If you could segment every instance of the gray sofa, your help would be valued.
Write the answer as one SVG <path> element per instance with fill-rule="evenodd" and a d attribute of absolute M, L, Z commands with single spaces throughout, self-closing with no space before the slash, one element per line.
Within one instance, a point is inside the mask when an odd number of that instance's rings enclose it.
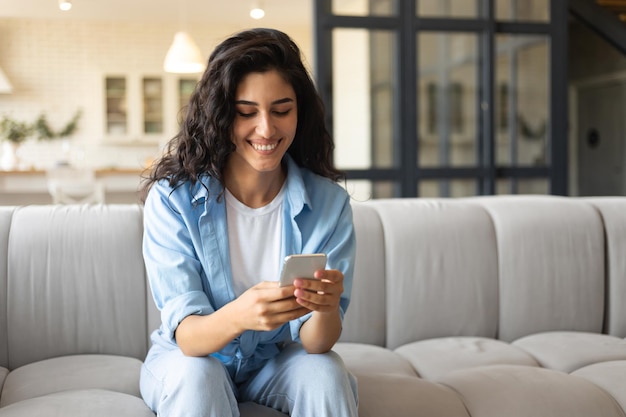
<path fill-rule="evenodd" d="M 359 381 L 359 414 L 363 417 L 405 416 L 514 417 L 520 416 L 625 417 L 626 405 L 626 197 L 588 199 L 541 196 L 510 196 L 454 199 L 394 199 L 353 204 L 358 246 L 353 296 L 340 343 L 335 348 Z M 0 207 L 0 417 L 31 416 L 154 416 L 139 397 L 138 382 L 141 361 L 148 350 L 148 335 L 160 320 L 147 287 L 141 253 L 142 209 L 134 205 Z M 242 416 L 281 416 L 278 412 L 251 404 L 241 404 Z"/>

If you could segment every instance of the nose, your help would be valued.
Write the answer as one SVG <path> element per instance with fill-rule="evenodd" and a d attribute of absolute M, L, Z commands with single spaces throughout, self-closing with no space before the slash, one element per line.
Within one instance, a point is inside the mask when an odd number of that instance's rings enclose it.
<path fill-rule="evenodd" d="M 271 138 L 275 132 L 275 128 L 273 124 L 272 119 L 269 113 L 265 112 L 260 112 L 260 113 L 256 129 L 257 134 L 258 134 L 264 138 Z"/>

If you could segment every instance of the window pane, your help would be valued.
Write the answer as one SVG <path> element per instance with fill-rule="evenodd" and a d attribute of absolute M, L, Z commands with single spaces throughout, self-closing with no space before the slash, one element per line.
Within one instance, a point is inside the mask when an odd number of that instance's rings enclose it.
<path fill-rule="evenodd" d="M 418 82 L 419 114 L 418 164 L 423 167 L 473 166 L 477 164 L 478 111 L 477 113 L 478 35 L 473 34 L 423 33 L 418 35 L 418 56 L 419 78 Z"/>
<path fill-rule="evenodd" d="M 538 179 L 520 179 L 516 180 L 510 179 L 499 179 L 496 184 L 496 194 L 500 195 L 511 194 L 549 194 L 550 192 L 549 179 L 540 178 Z"/>
<path fill-rule="evenodd" d="M 399 165 L 399 159 L 394 142 L 394 118 L 397 92 L 395 63 L 396 37 L 391 31 L 369 31 L 365 29 L 334 29 L 333 34 L 333 133 L 335 144 L 335 162 L 341 169 L 387 168 Z"/>
<path fill-rule="evenodd" d="M 496 185 L 495 194 L 498 195 L 504 195 L 511 194 L 513 193 L 512 188 L 512 182 L 508 179 L 499 179 L 496 181 Z"/>
<path fill-rule="evenodd" d="M 390 198 L 399 197 L 399 187 L 394 182 L 388 181 L 353 180 L 348 180 L 343 183 L 339 182 L 347 191 L 353 201 L 361 202 L 373 199 L 384 198 Z"/>
<path fill-rule="evenodd" d="M 549 8 L 550 4 L 550 0 L 496 0 L 495 5 L 496 20 L 530 21 L 548 22 L 550 19 Z"/>
<path fill-rule="evenodd" d="M 366 16 L 393 16 L 397 15 L 397 0 L 332 0 L 331 13 L 337 15 Z"/>
<path fill-rule="evenodd" d="M 477 195 L 477 184 L 475 180 L 469 179 L 470 180 L 465 179 L 461 180 L 424 180 L 419 182 L 418 189 L 418 195 L 425 198 L 446 197 L 464 197 Z"/>
<path fill-rule="evenodd" d="M 547 166 L 548 162 L 549 87 L 549 46 L 547 38 L 541 37 L 510 35 L 498 35 L 496 41 L 497 54 L 496 65 L 496 104 L 494 122 L 494 129 L 496 140 L 496 160 L 499 165 Z"/>
<path fill-rule="evenodd" d="M 477 0 L 416 0 L 416 7 L 418 16 L 425 17 L 436 17 L 459 18 L 470 18 L 478 16 Z"/>
<path fill-rule="evenodd" d="M 518 180 L 518 187 L 517 194 L 549 194 L 549 179 L 525 179 L 523 180 Z"/>

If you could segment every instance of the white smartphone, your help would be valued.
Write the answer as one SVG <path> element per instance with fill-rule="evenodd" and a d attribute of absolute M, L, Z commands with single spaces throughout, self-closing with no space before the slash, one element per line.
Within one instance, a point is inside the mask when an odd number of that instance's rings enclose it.
<path fill-rule="evenodd" d="M 284 260 L 283 266 L 280 279 L 280 287 L 288 286 L 293 284 L 294 279 L 299 278 L 310 279 L 314 279 L 314 274 L 316 270 L 325 270 L 327 258 L 325 254 L 321 253 L 317 253 L 315 254 L 296 254 L 287 256 Z"/>

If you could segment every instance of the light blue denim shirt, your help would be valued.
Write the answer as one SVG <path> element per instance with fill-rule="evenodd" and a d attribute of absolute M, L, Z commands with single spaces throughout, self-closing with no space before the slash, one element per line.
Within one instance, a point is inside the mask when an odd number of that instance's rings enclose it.
<path fill-rule="evenodd" d="M 192 187 L 189 182 L 173 188 L 165 180 L 154 184 L 145 202 L 143 251 L 148 277 L 156 305 L 161 313 L 161 327 L 152 333 L 152 354 L 165 350 L 177 349 L 174 333 L 179 323 L 189 315 L 208 315 L 235 299 L 232 279 L 224 198 L 219 198 L 224 188 L 213 178 L 205 175 Z M 281 249 L 282 257 L 290 254 L 319 252 L 327 254 L 327 269 L 339 269 L 344 275 L 344 291 L 340 303 L 342 319 L 348 306 L 352 284 L 355 250 L 355 241 L 350 200 L 346 191 L 337 184 L 296 165 L 287 154 L 285 160 L 288 170 L 283 208 L 283 232 Z M 280 342 L 298 341 L 301 324 L 310 317 L 310 313 L 273 331 L 246 331 L 213 356 L 219 358 L 226 366 L 235 381 L 244 380 L 250 372 L 258 368 L 269 358 L 278 353 Z"/>

